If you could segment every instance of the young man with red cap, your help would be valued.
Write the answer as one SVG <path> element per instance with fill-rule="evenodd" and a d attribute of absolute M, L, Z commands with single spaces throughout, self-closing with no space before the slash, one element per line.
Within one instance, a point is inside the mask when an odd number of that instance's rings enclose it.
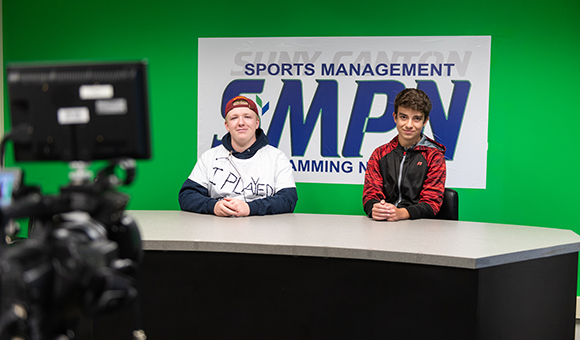
<path fill-rule="evenodd" d="M 423 91 L 416 89 L 405 89 L 396 96 L 394 104 L 395 110 L 393 115 L 399 135 L 389 142 L 375 149 L 368 161 L 363 192 L 363 203 L 364 209 L 368 216 L 376 220 L 396 221 L 401 220 L 433 217 L 439 212 L 443 199 L 446 178 L 445 147 L 422 134 L 423 128 L 427 124 L 432 106 L 430 99 Z"/>
<path fill-rule="evenodd" d="M 199 213 L 214 214 L 218 216 L 242 216 L 287 213 L 293 212 L 298 198 L 290 162 L 283 152 L 270 145 L 267 137 L 260 127 L 260 121 L 257 105 L 250 99 L 240 95 L 229 100 L 224 111 L 225 125 L 228 132 L 222 139 L 222 144 L 207 151 L 200 157 L 189 177 L 183 185 L 179 193 L 179 202 L 182 210 Z"/>

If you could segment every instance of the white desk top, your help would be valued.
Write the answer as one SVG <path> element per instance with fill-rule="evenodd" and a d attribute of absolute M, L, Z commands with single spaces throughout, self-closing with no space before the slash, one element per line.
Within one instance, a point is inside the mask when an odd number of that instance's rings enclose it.
<path fill-rule="evenodd" d="M 484 223 L 424 219 L 415 221 L 377 222 L 365 216 L 304 214 L 290 214 L 236 218 L 228 218 L 177 211 L 133 211 L 126 212 L 135 219 L 140 229 L 144 250 L 195 251 L 246 253 L 325 257 L 401 262 L 475 269 L 580 251 L 580 236 L 569 230 Z"/>

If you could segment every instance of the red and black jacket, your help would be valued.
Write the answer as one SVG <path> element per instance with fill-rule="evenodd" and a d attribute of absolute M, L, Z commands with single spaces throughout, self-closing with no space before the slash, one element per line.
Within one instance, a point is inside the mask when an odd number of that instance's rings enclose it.
<path fill-rule="evenodd" d="M 368 162 L 365 177 L 363 196 L 363 204 L 366 214 L 371 218 L 373 205 L 382 200 L 395 205 L 400 208 L 406 208 L 412 219 L 433 217 L 439 212 L 443 199 L 446 176 L 446 167 L 444 155 L 445 147 L 439 143 L 423 135 L 421 140 L 415 146 L 405 149 L 398 143 L 398 135 L 388 143 L 376 148 Z"/>

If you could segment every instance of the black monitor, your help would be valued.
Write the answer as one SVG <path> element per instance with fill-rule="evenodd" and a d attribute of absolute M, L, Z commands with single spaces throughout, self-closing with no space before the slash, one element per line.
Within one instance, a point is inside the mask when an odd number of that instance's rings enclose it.
<path fill-rule="evenodd" d="M 7 82 L 12 130 L 23 129 L 28 132 L 26 138 L 14 138 L 15 161 L 89 161 L 127 157 L 137 159 L 146 159 L 151 158 L 149 126 L 149 112 L 146 67 L 146 62 L 118 62 L 112 63 L 23 64 L 12 64 L 7 66 Z"/>

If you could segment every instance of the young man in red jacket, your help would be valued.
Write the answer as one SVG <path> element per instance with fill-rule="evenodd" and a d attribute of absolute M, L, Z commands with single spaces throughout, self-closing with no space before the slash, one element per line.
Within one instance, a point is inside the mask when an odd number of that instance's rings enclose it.
<path fill-rule="evenodd" d="M 395 109 L 393 115 L 397 130 L 399 134 L 388 143 L 376 148 L 368 162 L 365 178 L 363 197 L 364 210 L 368 216 L 376 220 L 396 221 L 401 220 L 433 217 L 438 213 L 442 203 L 446 177 L 445 147 L 422 134 L 422 130 L 427 123 L 432 106 L 429 98 L 423 91 L 416 89 L 405 89 L 397 95 L 394 103 Z"/>

